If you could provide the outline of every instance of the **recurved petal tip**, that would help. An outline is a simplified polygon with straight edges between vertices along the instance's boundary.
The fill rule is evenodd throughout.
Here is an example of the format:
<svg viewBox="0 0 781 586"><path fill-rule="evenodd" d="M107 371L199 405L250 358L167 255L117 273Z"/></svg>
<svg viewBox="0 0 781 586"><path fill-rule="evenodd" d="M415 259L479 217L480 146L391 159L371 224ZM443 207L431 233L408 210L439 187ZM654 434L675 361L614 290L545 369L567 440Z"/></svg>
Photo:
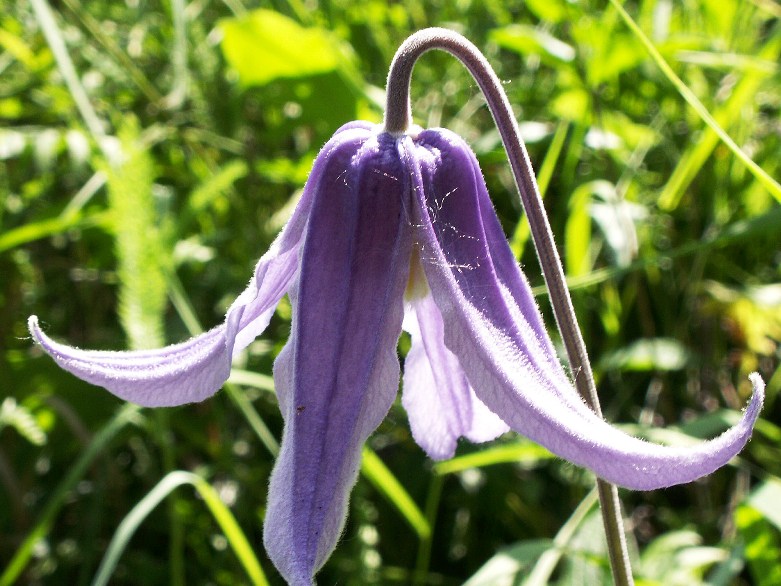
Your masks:
<svg viewBox="0 0 781 586"><path fill-rule="evenodd" d="M748 377L753 386L753 394L749 405L746 411L755 412L753 417L755 420L763 405L765 396L765 383L761 376L758 372L752 372Z"/></svg>
<svg viewBox="0 0 781 586"><path fill-rule="evenodd" d="M751 374L755 394L740 421L717 438L687 447L660 446L628 435L604 421L585 405L558 362L525 278L516 264L498 225L476 160L461 139L442 131L426 131L415 144L410 138L400 142L401 151L413 164L415 185L413 211L423 267L433 298L443 318L445 346L457 357L478 398L513 429L544 446L562 458L589 469L605 480L631 489L650 490L689 482L707 475L726 464L743 449L751 434L764 399L764 384L758 375Z"/></svg>
<svg viewBox="0 0 781 586"><path fill-rule="evenodd" d="M753 393L739 425L745 426L746 442L750 438L752 431L764 404L765 394L765 383L761 376L758 372L752 372L748 377L753 387Z"/></svg>
<svg viewBox="0 0 781 586"><path fill-rule="evenodd" d="M35 340L39 341L38 335L39 329L39 325L38 318L35 314L28 317L28 329Z"/></svg>
<svg viewBox="0 0 781 586"><path fill-rule="evenodd" d="M230 359L223 325L183 343L156 350L130 351L95 351L83 350L53 341L41 330L37 316L29 316L28 327L34 339L55 361L59 366L85 381L101 386L122 399L144 406L152 407L171 406L200 401L215 393L227 378L230 371Z"/></svg>
<svg viewBox="0 0 781 586"><path fill-rule="evenodd" d="M740 421L719 436L692 447L667 447L645 444L652 447L639 450L633 474L620 473L611 478L609 474L604 474L605 478L626 487L641 490L651 490L690 482L711 474L723 466L740 453L750 439L764 402L765 392L765 383L757 372L748 375L753 387L753 393ZM621 457L617 457L618 465L612 469L613 473L619 473ZM626 453L632 453L632 448L627 446ZM644 454L646 449L656 453Z"/></svg>

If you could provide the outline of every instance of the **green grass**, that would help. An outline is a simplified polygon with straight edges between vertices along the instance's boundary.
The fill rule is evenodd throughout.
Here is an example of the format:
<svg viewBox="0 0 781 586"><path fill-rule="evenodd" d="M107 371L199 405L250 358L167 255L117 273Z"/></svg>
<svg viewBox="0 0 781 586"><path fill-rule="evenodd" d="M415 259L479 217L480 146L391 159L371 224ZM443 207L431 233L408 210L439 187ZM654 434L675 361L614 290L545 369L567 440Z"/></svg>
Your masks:
<svg viewBox="0 0 781 586"><path fill-rule="evenodd" d="M772 584L778 575L781 522L774 505L781 482L781 349L781 215L779 177L781 90L779 6L768 0L573 2L555 0L389 3L381 0L264 3L265 12L246 0L106 2L14 2L0 14L0 424L0 584L136 584L191 584L280 583L260 539L268 479L282 432L270 369L290 330L290 306L282 304L267 331L238 361L226 391L201 404L160 412L138 411L59 370L32 345L25 327L27 315L38 314L51 335L83 347L114 349L177 341L217 324L279 228L319 148L340 125L356 118L380 121L384 82L393 53L405 36L424 26L451 26L471 39L496 67L525 131L596 374L605 417L657 441L713 436L730 423L751 392L746 374L758 369L769 383L767 403L753 439L735 463L699 483L651 493L621 493L631 523L630 550L638 584ZM369 442L344 537L319 577L322 584L606 583L610 574L588 474L511 434L488 446L461 445L454 460L433 465L414 444L399 404ZM412 86L415 122L449 127L464 136L476 151L502 222L546 312L540 273L499 140L475 85L461 66L445 54L429 54L416 66Z"/></svg>

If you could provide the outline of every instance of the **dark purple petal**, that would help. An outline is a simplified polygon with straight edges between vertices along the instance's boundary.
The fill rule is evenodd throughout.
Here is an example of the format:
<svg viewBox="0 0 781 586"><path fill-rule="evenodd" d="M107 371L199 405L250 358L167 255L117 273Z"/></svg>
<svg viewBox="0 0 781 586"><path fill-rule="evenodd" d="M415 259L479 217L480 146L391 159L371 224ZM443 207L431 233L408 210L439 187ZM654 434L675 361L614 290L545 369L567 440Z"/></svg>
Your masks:
<svg viewBox="0 0 781 586"><path fill-rule="evenodd" d="M417 237L423 265L434 299L445 323L445 344L458 358L477 395L493 411L499 414L512 428L568 460L588 468L609 481L625 487L648 490L687 482L708 474L727 463L747 443L764 398L764 386L759 376L753 374L754 395L741 421L719 437L692 448L674 448L655 445L624 434L597 416L584 404L553 355L551 343L540 329L541 320L536 306L528 303L527 285L519 269L510 267L508 252L499 251L507 242L497 238L489 199L477 162L466 144L454 134L439 130L422 132L414 143L409 137L400 141L400 152L414 173Z"/></svg>
<svg viewBox="0 0 781 586"><path fill-rule="evenodd" d="M360 147L346 146L331 158L324 176L336 175L334 182L321 181L313 205L296 284L290 291L294 317L290 339L275 363L274 374L279 402L285 421L281 450L270 481L268 508L264 525L264 541L270 557L290 585L308 585L334 548L343 527L349 493L357 478L362 444L384 418L398 391L399 369L396 347L401 328L404 292L411 250L410 227L404 211L404 198L409 198L405 175L390 137L365 131L365 141Z"/></svg>
<svg viewBox="0 0 781 586"><path fill-rule="evenodd" d="M229 309L226 320L229 330L235 339L235 346L232 350L233 354L243 349L265 330L281 297L287 292L299 265L299 251L309 218L315 195L321 187L340 181L343 170L338 169L329 161L344 148L356 148L365 137L370 124L357 122L344 125L321 150L315 161L301 198L289 221L256 266L253 278L249 285Z"/></svg>
<svg viewBox="0 0 781 586"><path fill-rule="evenodd" d="M298 266L298 252L309 216L314 194L322 184L337 181L339 173L332 168L326 169L327 162L334 151L344 144L356 145L361 137L365 137L367 131L359 127L339 132L325 145L316 161L304 192L290 220L258 263L250 283L228 310L225 323L186 342L156 350L118 352L81 350L55 342L42 332L34 315L29 319L29 328L34 338L59 366L86 381L103 387L122 399L148 407L170 406L201 401L215 393L229 377L232 356L245 347L266 328L277 304L290 286Z"/></svg>
<svg viewBox="0 0 781 586"><path fill-rule="evenodd" d="M486 318L494 320L493 325L511 336L515 344L528 349L526 355L532 366L566 386L571 386L559 362L527 280L515 260L494 210L476 159L464 141L454 133L441 129L422 131L416 140L413 156L421 157L420 164L427 173L423 179L425 183L419 190L425 197L428 222L436 235L436 244L419 243L423 265L436 264L450 268L452 275L469 299L474 299L476 305L503 309L499 312L485 313ZM577 409L586 408L577 394L565 393L560 399ZM558 393L558 384L552 391ZM424 222L419 227L425 229Z"/></svg>
<svg viewBox="0 0 781 586"><path fill-rule="evenodd" d="M428 290L428 286L418 262L413 260L410 281L421 280L411 288L425 290L427 294L410 298L402 327L411 334L411 347L405 359L404 366L402 403L408 414L413 437L432 459L439 460L450 458L454 455L458 439L463 436L474 442L482 442L492 440L510 428L477 398L467 379L456 356L445 346L442 317Z"/></svg>

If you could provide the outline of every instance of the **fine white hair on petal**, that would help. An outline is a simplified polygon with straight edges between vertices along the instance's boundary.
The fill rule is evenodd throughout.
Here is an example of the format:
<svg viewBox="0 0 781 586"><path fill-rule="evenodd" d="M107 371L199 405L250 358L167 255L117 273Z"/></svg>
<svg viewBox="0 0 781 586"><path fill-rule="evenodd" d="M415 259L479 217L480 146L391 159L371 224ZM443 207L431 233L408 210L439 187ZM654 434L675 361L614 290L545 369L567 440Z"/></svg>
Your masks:
<svg viewBox="0 0 781 586"><path fill-rule="evenodd" d="M750 436L764 398L764 385L759 376L752 376L754 395L740 422L719 437L690 448L665 447L634 438L609 425L586 406L559 364L525 279L511 256L506 240L496 237L496 219L476 159L467 145L452 132L436 130L422 132L415 143L408 139L400 142L401 156L410 162L415 182L424 188L412 191L417 200L417 239L435 261L423 263L430 290L444 322L444 342L460 363L478 397L515 430L546 447L559 456L591 470L608 481L630 488L646 490L689 482L710 473L724 465L743 448ZM456 226L465 233L481 235L478 239L451 240L442 223ZM436 223L431 217L429 199L439 193L456 194L437 207ZM486 259L472 271L461 271L456 268L474 258Z"/></svg>

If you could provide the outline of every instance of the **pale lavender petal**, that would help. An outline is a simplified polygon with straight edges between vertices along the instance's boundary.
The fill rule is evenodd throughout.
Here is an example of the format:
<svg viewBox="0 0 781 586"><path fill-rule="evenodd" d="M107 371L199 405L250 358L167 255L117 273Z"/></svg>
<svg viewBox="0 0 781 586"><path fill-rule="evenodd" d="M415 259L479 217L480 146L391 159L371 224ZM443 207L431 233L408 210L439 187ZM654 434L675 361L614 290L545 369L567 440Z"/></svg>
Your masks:
<svg viewBox="0 0 781 586"><path fill-rule="evenodd" d="M156 350L118 352L81 350L55 342L42 332L34 315L29 319L29 328L34 338L41 346L64 369L90 383L102 386L122 399L150 407L170 406L201 401L217 392L229 375L232 356L245 347L266 328L278 302L290 286L298 266L298 253L312 205L313 196L321 187L339 181L340 172L332 167L326 171L326 162L334 151L344 144L355 145L366 135L366 129L358 125L339 132L323 148L315 163L307 185L291 218L268 250L258 262L252 280L228 310L224 324L188 341Z"/></svg>
<svg viewBox="0 0 781 586"><path fill-rule="evenodd" d="M514 429L564 458L592 470L608 481L630 488L646 490L684 483L706 475L727 463L747 443L764 398L764 386L758 375L751 376L755 393L741 421L717 438L690 448L671 448L652 444L624 434L595 415L581 400L556 361L550 357L550 342L540 338L538 310L523 302L524 295L513 290L526 280L511 277L509 264L498 258L497 246L508 246L492 237L489 251L485 217L491 207L476 160L464 142L446 131L424 131L414 143L408 138L400 142L400 152L412 169L417 201L415 221L423 265L433 296L444 320L445 344L458 358L478 396ZM480 217L472 212L476 205L481 211Z"/></svg>
<svg viewBox="0 0 781 586"><path fill-rule="evenodd" d="M411 347L405 359L404 366L402 403L408 414L413 437L432 459L439 460L451 458L454 454L459 437L466 437L474 442L490 441L508 430L508 426L476 397L455 355L445 347L442 318L432 296L427 295L409 300L402 327L411 334ZM428 288L423 274L417 275L414 264L412 270L413 278L423 279L422 287Z"/></svg>
<svg viewBox="0 0 781 586"><path fill-rule="evenodd" d="M313 205L296 284L290 291L293 313L291 337L274 365L276 387L285 423L281 448L270 482L267 513L264 524L264 541L268 554L289 585L308 586L334 548L343 527L349 493L358 475L362 444L384 418L398 391L399 369L396 347L401 328L403 303L411 246L409 225L405 217L402 197L409 197L393 142L386 136L365 132L366 140L360 148L341 148L327 167L339 172L339 180L328 184L322 181Z"/></svg>
<svg viewBox="0 0 781 586"><path fill-rule="evenodd" d="M55 342L41 331L36 316L30 316L28 325L33 337L61 368L90 383L102 386L120 398L145 406L153 407L177 405L202 400L215 393L230 374L230 361L225 342L225 326L221 325L189 341L157 350L149 350L132 352L86 351Z"/></svg>

